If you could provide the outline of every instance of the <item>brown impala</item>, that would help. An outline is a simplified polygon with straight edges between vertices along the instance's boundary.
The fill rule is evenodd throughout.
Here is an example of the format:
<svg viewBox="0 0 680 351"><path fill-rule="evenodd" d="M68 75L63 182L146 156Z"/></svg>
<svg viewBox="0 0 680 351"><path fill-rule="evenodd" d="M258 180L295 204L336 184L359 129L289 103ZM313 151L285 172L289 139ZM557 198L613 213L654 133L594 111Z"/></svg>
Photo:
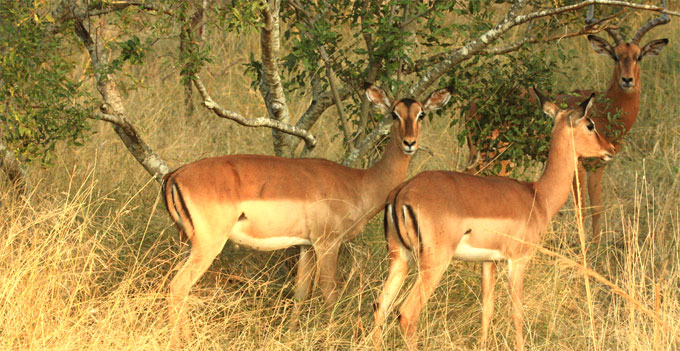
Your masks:
<svg viewBox="0 0 680 351"><path fill-rule="evenodd" d="M616 29L610 28L605 29L615 42L613 46L606 40L590 34L588 39L595 52L608 56L614 61L614 70L607 90L595 99L592 118L598 128L616 147L615 154L620 151L623 136L632 128L639 111L641 90L640 73L640 62L646 56L657 56L667 43L669 39L660 39L651 41L640 47L640 40L649 30L658 25L668 23L671 19L666 14L650 20L637 31L630 43L625 43ZM592 210L592 224L593 240L599 244L601 231L600 220L602 209L602 178L606 163L597 161L587 173L587 188ZM469 137L468 144L471 150L470 159L471 165L466 172L475 174L481 168L492 162L498 153L479 153ZM593 90L576 90L571 94L558 95L555 100L567 103L568 107L573 108L581 101L592 94ZM585 203L586 171L582 163L579 163L577 175L579 187L577 189L575 178L573 186L574 194L581 194L578 198L580 209ZM590 5L586 24L596 23L592 18L594 5ZM502 161L501 175L507 175L510 162ZM612 120L607 117L619 114L619 120ZM474 118L474 105L468 118ZM503 152L505 148L500 148L498 152ZM498 137L497 132L491 137Z"/></svg>
<svg viewBox="0 0 680 351"><path fill-rule="evenodd" d="M576 172L578 157L595 157L610 158L615 151L613 145L602 137L589 117L593 104L592 96L573 109L561 110L536 92L544 112L555 119L547 164L543 174L536 182L529 183L498 176L482 177L457 172L441 171L423 172L394 189L388 197L385 212L385 233L388 244L390 265L387 279L377 304L373 341L378 348L382 342L382 327L409 270L409 262L415 259L418 270L415 283L399 311L401 328L409 349L417 349L417 323L420 311L435 289L452 258L482 262L482 328L480 346L485 347L493 309L493 289L496 273L495 261L508 260L510 290L513 304L512 316L516 332L516 350L524 350L522 331L522 294L525 269L550 221L566 200L570 191L570 184Z"/></svg>
<svg viewBox="0 0 680 351"><path fill-rule="evenodd" d="M322 159L293 159L254 155L234 155L203 159L182 167L164 177L163 192L168 210L181 235L191 242L191 251L187 260L180 266L169 287L169 310L175 344L181 336L188 338L189 328L182 306L192 286L202 276L228 240L258 250L275 250L297 245L301 246L295 298L301 300L307 295L312 279L315 252L320 287L328 305L333 305L337 301L336 270L338 251L341 243L358 235L368 221L382 209L387 194L405 179L410 159L417 149L421 122L427 112L439 108L450 99L452 88L437 90L423 103L408 98L394 101L380 88L370 85L366 89L367 98L391 115L394 120L389 143L382 159L369 169L353 169Z"/></svg>
<svg viewBox="0 0 680 351"><path fill-rule="evenodd" d="M647 31L658 25L667 23L671 20L667 14L650 20L638 30L629 43L624 42L620 34L615 30L608 31L614 42L613 46L606 40L590 34L588 39L595 52L610 57L614 62L614 70L608 88L604 93L604 99L598 98L593 114L593 120L598 128L616 147L615 153L620 152L622 139L632 127L637 117L640 105L641 87L640 77L641 73L640 63L645 56L656 56L668 44L668 39L653 40L640 47L640 41ZM581 162L578 167L578 190L576 180L574 180L574 194L581 194L578 200L581 205L585 205L586 172L587 174L587 187L592 215L592 230L594 243L599 243L601 231L600 221L602 210L602 179L606 164L602 162L596 162L593 169L586 170ZM571 97L565 99L568 105L572 107L577 97ZM591 94L591 91L584 90L575 92L582 97ZM618 112L621 118L612 122L608 116L615 116Z"/></svg>

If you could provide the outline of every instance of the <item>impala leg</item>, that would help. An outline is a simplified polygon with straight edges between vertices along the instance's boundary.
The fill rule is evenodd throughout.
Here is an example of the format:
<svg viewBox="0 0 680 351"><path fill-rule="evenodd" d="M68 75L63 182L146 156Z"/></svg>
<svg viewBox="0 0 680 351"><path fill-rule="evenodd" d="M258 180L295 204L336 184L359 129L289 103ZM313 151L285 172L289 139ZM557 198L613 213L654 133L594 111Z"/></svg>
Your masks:
<svg viewBox="0 0 680 351"><path fill-rule="evenodd" d="M449 264L451 256L444 257L439 257L435 258L431 256L426 259L424 256L421 260L420 269L415 283L409 295L401 307L399 317L402 331L407 343L407 349L412 350L417 350L417 324L419 315L423 307L440 282L442 276Z"/></svg>
<svg viewBox="0 0 680 351"><path fill-rule="evenodd" d="M215 258L221 251L227 239L226 237L210 242L200 242L193 237L192 244L189 256L179 269L175 276L169 284L169 293L168 297L170 322L172 327L171 346L178 346L181 339L189 340L191 335L188 323L185 306L186 299L191 288L205 272L212 263Z"/></svg>
<svg viewBox="0 0 680 351"><path fill-rule="evenodd" d="M340 242L333 243L335 244L319 247L315 247L317 254L317 266L320 288L325 300L326 307L329 308L329 312L332 312L332 307L334 307L338 299L337 282L336 276L338 256Z"/></svg>
<svg viewBox="0 0 680 351"><path fill-rule="evenodd" d="M314 251L310 246L306 246L300 246L300 254L297 269L296 285L294 298L295 302L290 325L290 328L294 329L297 328L300 312L300 305L309 293L312 281L314 269Z"/></svg>
<svg viewBox="0 0 680 351"><path fill-rule="evenodd" d="M389 272L382 291L378 299L374 316L373 342L376 349L380 349L382 342L382 332L386 316L389 312L400 289L408 273L409 254L406 249L398 245L390 245L390 250L389 255L390 261Z"/></svg>
<svg viewBox="0 0 680 351"><path fill-rule="evenodd" d="M509 260L509 281L512 304L512 318L516 333L515 342L517 351L521 351L524 350L523 327L523 308L522 304L523 282L526 265L528 260L526 259L520 259L518 260Z"/></svg>
<svg viewBox="0 0 680 351"><path fill-rule="evenodd" d="M596 245L600 243L601 229L600 222L602 210L602 180L605 167L603 166L596 169L592 172L588 174L588 192L592 209L592 218L593 240Z"/></svg>
<svg viewBox="0 0 680 351"><path fill-rule="evenodd" d="M485 350L487 346L490 323L492 319L494 310L494 287L496 280L496 263L492 261L486 261L482 263L482 326L480 342L480 349Z"/></svg>
<svg viewBox="0 0 680 351"><path fill-rule="evenodd" d="M585 209L584 211L585 203L586 175L586 171L584 167L579 160L577 167L577 169L572 188L574 201L576 208L577 212L577 217L582 226L584 224L585 216ZM592 203L592 197L591 200Z"/></svg>
<svg viewBox="0 0 680 351"><path fill-rule="evenodd" d="M300 246L300 255L297 268L297 273L295 293L295 300L299 302L304 300L308 293L312 282L314 266L314 250L312 250L310 246Z"/></svg>

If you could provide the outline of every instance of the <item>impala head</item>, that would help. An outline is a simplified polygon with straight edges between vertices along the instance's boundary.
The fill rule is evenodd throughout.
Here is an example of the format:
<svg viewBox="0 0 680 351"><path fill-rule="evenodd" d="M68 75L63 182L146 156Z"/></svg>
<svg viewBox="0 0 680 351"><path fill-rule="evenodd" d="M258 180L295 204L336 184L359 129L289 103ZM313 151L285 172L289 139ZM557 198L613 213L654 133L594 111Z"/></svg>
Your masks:
<svg viewBox="0 0 680 351"><path fill-rule="evenodd" d="M615 63L614 75L612 79L616 81L623 91L630 92L640 85L640 63L644 56L649 55L656 56L668 44L668 39L660 39L651 41L641 47L639 42L645 34L652 28L658 25L669 23L670 19L668 15L664 14L649 21L639 29L630 42L625 42L619 32L613 28L607 28L606 30L615 42L613 46L606 40L594 35L589 35L588 40L595 51L600 54L606 55L613 59ZM590 6L586 23L594 23L592 17L593 5ZM665 9L665 0L662 5Z"/></svg>
<svg viewBox="0 0 680 351"><path fill-rule="evenodd" d="M555 120L553 130L553 134L559 128L570 128L573 136L575 152L578 157L598 157L607 161L611 160L615 153L615 147L608 141L597 131L596 126L589 116L591 112L594 103L593 94L579 105L575 108L562 110L555 104L549 101L534 86L534 91L538 97L544 112Z"/></svg>
<svg viewBox="0 0 680 351"><path fill-rule="evenodd" d="M442 89L435 91L422 103L410 98L405 98L394 101L380 88L368 83L365 87L368 99L386 112L390 113L391 117L394 121L391 137L397 140L404 154L408 155L412 155L418 150L418 140L422 121L428 112L435 110L440 108L448 102L451 96L453 89L452 87Z"/></svg>

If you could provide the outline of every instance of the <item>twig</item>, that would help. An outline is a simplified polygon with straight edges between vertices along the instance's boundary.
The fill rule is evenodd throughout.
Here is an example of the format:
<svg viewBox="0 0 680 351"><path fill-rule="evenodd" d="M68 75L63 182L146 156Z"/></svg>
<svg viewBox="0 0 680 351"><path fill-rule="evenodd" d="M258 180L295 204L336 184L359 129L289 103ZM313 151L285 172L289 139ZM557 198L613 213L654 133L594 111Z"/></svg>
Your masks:
<svg viewBox="0 0 680 351"><path fill-rule="evenodd" d="M225 109L214 101L209 94L206 88L201 81L200 77L196 76L193 81L203 100L203 105L207 108L214 112L217 116L235 121L241 125L249 127L268 127L304 139L307 148L312 149L316 146L317 140L309 131L283 122L266 117L251 118L247 118L235 112L231 111Z"/></svg>

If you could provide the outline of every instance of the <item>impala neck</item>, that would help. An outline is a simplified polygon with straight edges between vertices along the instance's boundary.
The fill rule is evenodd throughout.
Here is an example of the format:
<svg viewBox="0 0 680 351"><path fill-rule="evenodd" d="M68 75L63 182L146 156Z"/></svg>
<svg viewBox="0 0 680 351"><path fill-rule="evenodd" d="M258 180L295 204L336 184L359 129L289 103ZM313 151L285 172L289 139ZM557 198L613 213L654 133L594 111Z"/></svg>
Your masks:
<svg viewBox="0 0 680 351"><path fill-rule="evenodd" d="M611 101L612 108L604 110L613 114L619 111L621 111L626 133L632 128L638 114L640 102L641 88L640 75L638 74L634 78L636 83L633 89L628 91L623 90L619 84L620 76L615 72L605 93L605 97Z"/></svg>
<svg viewBox="0 0 680 351"><path fill-rule="evenodd" d="M365 209L371 212L371 214L379 212L383 207L388 194L394 188L405 180L411 156L404 154L399 144L401 141L399 138L392 136L389 141L383 156L373 167L366 169L360 189L362 194Z"/></svg>
<svg viewBox="0 0 680 351"><path fill-rule="evenodd" d="M576 161L572 136L569 129L563 124L553 132L547 163L543 174L534 184L536 201L546 210L547 222L555 215L567 200L576 169Z"/></svg>

